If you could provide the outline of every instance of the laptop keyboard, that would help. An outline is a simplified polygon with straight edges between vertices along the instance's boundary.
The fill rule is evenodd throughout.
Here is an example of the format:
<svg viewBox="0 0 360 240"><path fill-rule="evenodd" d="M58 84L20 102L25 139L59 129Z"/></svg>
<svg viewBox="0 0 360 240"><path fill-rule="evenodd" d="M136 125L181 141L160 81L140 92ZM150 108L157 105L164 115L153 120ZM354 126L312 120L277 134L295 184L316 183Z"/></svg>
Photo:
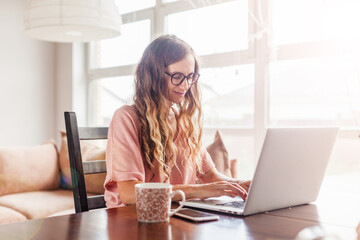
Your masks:
<svg viewBox="0 0 360 240"><path fill-rule="evenodd" d="M213 199L211 198L202 200L198 200L194 199L195 200L190 200L191 202L204 204L216 206L221 206L234 207L239 209L243 209L245 204L245 200L244 202L239 196L239 199L234 200L230 201L232 200L229 201L229 198L225 200L220 200L217 198Z"/></svg>
<svg viewBox="0 0 360 240"><path fill-rule="evenodd" d="M239 202L241 201L233 201L235 202L220 203L216 204L216 205L221 206L228 206L238 208L244 208L245 202L246 201Z"/></svg>

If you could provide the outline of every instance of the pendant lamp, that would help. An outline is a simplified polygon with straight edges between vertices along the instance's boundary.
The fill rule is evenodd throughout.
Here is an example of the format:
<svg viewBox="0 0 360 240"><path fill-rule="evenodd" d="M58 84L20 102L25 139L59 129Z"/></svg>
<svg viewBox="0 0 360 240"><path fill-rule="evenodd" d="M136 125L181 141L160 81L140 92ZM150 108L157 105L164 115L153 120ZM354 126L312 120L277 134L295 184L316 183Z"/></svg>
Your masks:
<svg viewBox="0 0 360 240"><path fill-rule="evenodd" d="M113 0L27 0L25 10L25 16L24 21L25 31L28 36L35 39L53 42L86 42L114 37L120 35L120 27L122 23L121 17Z"/></svg>

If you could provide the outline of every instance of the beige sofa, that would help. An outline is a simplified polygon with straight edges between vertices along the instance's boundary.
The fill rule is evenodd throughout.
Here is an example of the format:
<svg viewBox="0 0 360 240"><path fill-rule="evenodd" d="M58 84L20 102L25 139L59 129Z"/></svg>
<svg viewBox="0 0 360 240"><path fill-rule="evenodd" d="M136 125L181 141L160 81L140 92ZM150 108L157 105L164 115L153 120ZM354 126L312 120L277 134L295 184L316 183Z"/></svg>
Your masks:
<svg viewBox="0 0 360 240"><path fill-rule="evenodd" d="M38 146L9 148L0 147L0 224L48 217L66 214L74 213L74 207L72 191L66 137L65 133L61 131L62 140L59 152L54 141L50 141ZM104 158L104 150L87 142L82 149L84 155L83 159L87 160ZM87 180L89 193L103 193L103 189L104 175L96 175Z"/></svg>

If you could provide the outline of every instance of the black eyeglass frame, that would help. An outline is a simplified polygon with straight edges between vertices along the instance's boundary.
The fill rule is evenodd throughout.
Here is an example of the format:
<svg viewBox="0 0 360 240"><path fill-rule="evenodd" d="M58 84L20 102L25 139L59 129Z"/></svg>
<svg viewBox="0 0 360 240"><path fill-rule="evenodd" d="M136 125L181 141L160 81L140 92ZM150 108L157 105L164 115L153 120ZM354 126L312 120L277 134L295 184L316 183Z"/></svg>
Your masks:
<svg viewBox="0 0 360 240"><path fill-rule="evenodd" d="M178 72L171 74L167 72L164 73L171 77L171 83L176 86L178 86L182 84L186 77L187 81L187 82L190 86L196 83L198 80L200 76L200 74L199 73L191 73L188 75L187 76L180 72ZM173 76L177 75L175 74L181 74L183 77L181 81L177 84L176 85L173 81ZM196 74L197 76L197 77L196 81L195 81L191 83L190 84L189 79L195 75Z"/></svg>

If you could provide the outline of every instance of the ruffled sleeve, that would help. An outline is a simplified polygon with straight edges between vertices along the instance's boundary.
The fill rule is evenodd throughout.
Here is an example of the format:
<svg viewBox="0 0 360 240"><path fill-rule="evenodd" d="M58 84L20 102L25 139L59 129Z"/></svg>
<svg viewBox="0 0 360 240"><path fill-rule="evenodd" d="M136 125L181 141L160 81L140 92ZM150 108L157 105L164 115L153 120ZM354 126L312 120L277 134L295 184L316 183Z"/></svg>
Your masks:
<svg viewBox="0 0 360 240"><path fill-rule="evenodd" d="M201 151L202 163L202 170L204 174L210 170L210 169L215 168L215 164L214 164L210 155L207 151L205 147L203 147ZM201 178L205 175L198 174L197 173L198 178L202 179Z"/></svg>

